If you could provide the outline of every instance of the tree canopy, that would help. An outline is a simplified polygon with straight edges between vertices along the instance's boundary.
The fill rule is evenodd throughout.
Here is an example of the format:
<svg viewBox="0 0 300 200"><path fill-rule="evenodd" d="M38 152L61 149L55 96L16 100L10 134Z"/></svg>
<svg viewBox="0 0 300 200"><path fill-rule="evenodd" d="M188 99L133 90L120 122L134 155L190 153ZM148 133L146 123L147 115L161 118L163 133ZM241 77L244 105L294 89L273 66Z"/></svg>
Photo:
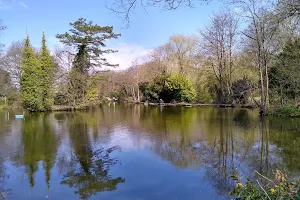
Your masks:
<svg viewBox="0 0 300 200"><path fill-rule="evenodd" d="M63 44L76 48L76 53L73 62L72 68L69 74L68 95L68 101L70 105L74 106L84 102L87 92L88 88L89 70L94 67L99 67L106 66L115 67L119 64L112 64L108 62L104 55L116 52L115 50L105 48L107 40L119 38L120 34L114 34L112 26L106 26L102 27L94 23L83 18L79 18L76 22L69 24L73 27L69 31L63 34L58 34L57 37Z"/></svg>
<svg viewBox="0 0 300 200"><path fill-rule="evenodd" d="M121 34L114 34L112 26L100 26L95 24L91 21L87 22L87 20L83 18L79 18L78 20L73 23L69 24L73 27L69 31L63 34L58 34L56 37L64 44L75 47L77 50L76 56L74 62L81 71L87 70L91 67L96 66L100 67L103 66L118 66L118 64L110 64L107 60L103 55L116 52L115 50L109 49L104 49L106 46L106 41L110 39L114 39L118 38Z"/></svg>
<svg viewBox="0 0 300 200"><path fill-rule="evenodd" d="M21 71L22 69L20 81L21 96L24 108L30 111L44 111L44 106L42 101L43 91L42 86L41 67L37 59L33 49L30 42L28 35L25 40L24 48L23 49L22 54Z"/></svg>

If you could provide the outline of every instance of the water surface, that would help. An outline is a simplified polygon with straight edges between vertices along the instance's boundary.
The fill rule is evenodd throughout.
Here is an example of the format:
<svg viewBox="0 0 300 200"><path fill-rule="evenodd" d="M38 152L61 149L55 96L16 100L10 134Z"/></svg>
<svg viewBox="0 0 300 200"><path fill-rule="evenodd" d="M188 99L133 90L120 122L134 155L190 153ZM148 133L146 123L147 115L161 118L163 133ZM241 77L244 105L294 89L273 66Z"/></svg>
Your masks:
<svg viewBox="0 0 300 200"><path fill-rule="evenodd" d="M37 199L86 199L119 200L173 200L228 199L228 191L234 187L234 182L228 177L235 173L242 178L257 178L255 170L272 178L274 169L279 168L292 177L300 176L300 119L260 118L256 110L224 108L148 107L140 105L129 105L125 106L103 106L95 110L82 112L61 112L33 114L27 114L24 120L12 117L19 112L0 111L0 198L32 200Z"/></svg>

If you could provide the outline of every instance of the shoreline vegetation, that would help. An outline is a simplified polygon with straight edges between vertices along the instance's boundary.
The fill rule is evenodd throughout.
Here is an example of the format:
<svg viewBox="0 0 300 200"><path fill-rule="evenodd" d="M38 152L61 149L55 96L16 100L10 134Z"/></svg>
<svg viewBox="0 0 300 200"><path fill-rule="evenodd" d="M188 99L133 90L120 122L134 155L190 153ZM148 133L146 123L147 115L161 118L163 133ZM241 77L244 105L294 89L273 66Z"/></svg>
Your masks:
<svg viewBox="0 0 300 200"><path fill-rule="evenodd" d="M255 105L247 104L220 104L214 103L208 104L180 102L172 103L162 103L142 101L140 102L128 101L130 102L122 102L125 104L136 104L148 106L152 106L175 107L205 107L228 108L240 108L255 109L259 109L259 107ZM265 116L275 117L288 118L300 118L300 108L296 106L279 106L277 107L272 107L267 109ZM78 106L60 105L52 105L51 108L47 110L47 112L66 111L89 110L100 106L104 104L112 105L117 102L104 101L106 102L97 102L82 104ZM0 104L0 110L17 109L24 109L19 105L10 105Z"/></svg>
<svg viewBox="0 0 300 200"><path fill-rule="evenodd" d="M292 199L296 199L294 200L300 199L300 179L294 178L290 178L284 173L277 168L274 172L274 179L268 178L256 171L255 172L258 176L255 182L249 180L245 181L240 180L236 175L232 175L230 178L236 182L236 188L228 192L230 196L237 200L242 199L277 200Z"/></svg>
<svg viewBox="0 0 300 200"><path fill-rule="evenodd" d="M234 105L236 104L211 104L189 103L184 102L178 103L164 103L144 102L124 102L124 104L135 104L149 106L173 107L205 107L228 108L239 108L254 109L258 109L258 107L254 105L240 104ZM288 118L300 118L300 111L299 107L293 106L281 106L283 107L279 107L269 108L266 113L265 116L275 117ZM76 107L65 105L53 105L51 109L47 112L69 111L89 110L100 106L104 104L112 105L117 102L96 102L98 103L79 105L81 106L74 106ZM22 109L22 107L18 106L0 105L0 110L15 109Z"/></svg>

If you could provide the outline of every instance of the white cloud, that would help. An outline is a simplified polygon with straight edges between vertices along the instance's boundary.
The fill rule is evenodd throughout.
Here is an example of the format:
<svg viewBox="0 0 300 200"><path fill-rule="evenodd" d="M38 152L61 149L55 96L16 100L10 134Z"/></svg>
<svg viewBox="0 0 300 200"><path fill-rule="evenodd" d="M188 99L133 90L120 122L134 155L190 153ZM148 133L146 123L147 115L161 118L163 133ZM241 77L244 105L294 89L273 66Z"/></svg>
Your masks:
<svg viewBox="0 0 300 200"><path fill-rule="evenodd" d="M25 8L29 8L29 7L25 2L21 1L19 1L18 4L23 7Z"/></svg>
<svg viewBox="0 0 300 200"><path fill-rule="evenodd" d="M145 57L151 50L152 49L147 49L135 44L125 43L120 43L118 44L113 46L112 49L114 49L118 50L118 52L111 54L107 55L106 58L107 58L109 63L115 64L119 64L119 68L118 66L117 70L123 70L128 68L132 66L133 62L135 62L138 58L142 58L138 60L139 64L144 56Z"/></svg>
<svg viewBox="0 0 300 200"><path fill-rule="evenodd" d="M123 70L128 68L132 66L134 62L138 62L134 64L140 64L146 61L147 57L147 54L151 52L151 49L147 49L139 45L130 43L112 43L112 42L107 45L107 48L117 50L118 52L105 55L104 56L110 64L119 64L119 68L118 66L115 70ZM45 38L47 38L47 44L52 53L55 51L55 47L58 47L63 48L63 46L56 37L52 36L50 36ZM114 69L110 67L102 66L102 70L105 69ZM47 32L46 35L47 36Z"/></svg>

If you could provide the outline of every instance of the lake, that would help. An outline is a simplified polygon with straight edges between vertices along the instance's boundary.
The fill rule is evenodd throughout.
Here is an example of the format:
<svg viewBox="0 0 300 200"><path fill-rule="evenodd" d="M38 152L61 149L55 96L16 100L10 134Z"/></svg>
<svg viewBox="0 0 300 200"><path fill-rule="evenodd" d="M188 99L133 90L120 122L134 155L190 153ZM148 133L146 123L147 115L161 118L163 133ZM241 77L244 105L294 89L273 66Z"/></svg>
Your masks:
<svg viewBox="0 0 300 200"><path fill-rule="evenodd" d="M237 174L244 181L247 177L254 180L259 177L255 171L272 178L274 169L279 168L291 177L298 177L300 173L300 119L260 118L257 110L203 107L167 107L136 105L110 106L104 105L99 108L89 111L43 113L25 114L25 119L15 119L13 115L21 113L16 111L0 111L0 199L81 199L122 200L175 200L228 199L228 191L235 187L235 182L228 178L233 174Z"/></svg>

